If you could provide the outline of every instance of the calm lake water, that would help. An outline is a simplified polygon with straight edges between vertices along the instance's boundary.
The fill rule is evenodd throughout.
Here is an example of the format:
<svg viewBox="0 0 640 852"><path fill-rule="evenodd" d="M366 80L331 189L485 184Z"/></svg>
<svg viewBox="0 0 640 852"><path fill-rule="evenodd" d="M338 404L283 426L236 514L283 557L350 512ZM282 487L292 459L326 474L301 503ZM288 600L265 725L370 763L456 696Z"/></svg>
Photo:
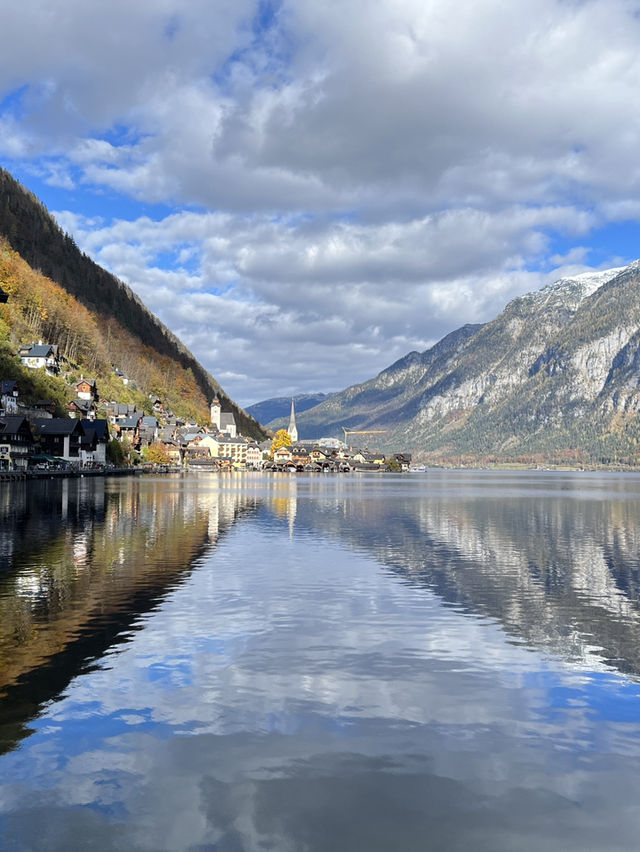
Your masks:
<svg viewBox="0 0 640 852"><path fill-rule="evenodd" d="M0 848L4 850L150 850L327 852L393 850L638 850L640 840L640 477L549 473L431 472L404 476L229 476L70 480L0 485Z"/></svg>

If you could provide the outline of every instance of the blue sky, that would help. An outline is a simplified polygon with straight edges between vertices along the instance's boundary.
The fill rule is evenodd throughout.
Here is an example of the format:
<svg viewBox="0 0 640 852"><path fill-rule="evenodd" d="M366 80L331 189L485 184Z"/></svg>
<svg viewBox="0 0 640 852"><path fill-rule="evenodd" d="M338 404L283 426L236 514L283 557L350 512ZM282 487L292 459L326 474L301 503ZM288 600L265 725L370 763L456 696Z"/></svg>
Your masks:
<svg viewBox="0 0 640 852"><path fill-rule="evenodd" d="M0 41L0 162L42 200L81 248L128 283L241 404L298 392L335 390L369 378L411 349L424 349L461 324L491 319L514 297L563 276L625 264L640 256L640 120L634 107L640 81L640 3L629 0L522 0L511 6L497 0L461 0L454 9L442 0L382 0L375 5L359 0L257 2L253 0L143 0L105 4L28 0L4 10Z"/></svg>

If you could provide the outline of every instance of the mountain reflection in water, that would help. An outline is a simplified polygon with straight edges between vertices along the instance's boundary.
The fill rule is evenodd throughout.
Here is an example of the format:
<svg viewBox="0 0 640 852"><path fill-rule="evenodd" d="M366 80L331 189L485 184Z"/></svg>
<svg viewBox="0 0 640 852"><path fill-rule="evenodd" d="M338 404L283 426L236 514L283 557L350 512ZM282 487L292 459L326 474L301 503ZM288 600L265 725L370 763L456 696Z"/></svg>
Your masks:
<svg viewBox="0 0 640 852"><path fill-rule="evenodd" d="M418 498L401 487L391 502L389 492L365 494L362 502L350 500L341 504L340 513L315 511L305 520L318 532L351 542L408 580L427 587L447 603L466 611L496 619L514 640L539 648L548 648L574 662L606 663L627 674L640 675L640 480L636 477L605 478L578 473L562 481L560 477L520 474L529 487L512 489L507 475L473 474L431 474L425 495Z"/></svg>
<svg viewBox="0 0 640 852"><path fill-rule="evenodd" d="M639 476L431 472L414 476L228 476L52 481L0 487L0 848L49 851L75 848L150 850L440 850L635 850L640 813L633 794L640 781Z"/></svg>
<svg viewBox="0 0 640 852"><path fill-rule="evenodd" d="M208 504L204 496L197 500L193 493L155 481L115 480L106 489L102 479L92 478L12 484L0 489L0 538L4 564L0 576L0 753L15 744L15 739L25 733L24 721L32 716L43 702L56 697L73 676L86 669L112 645L127 640L139 616L152 610L208 546L215 542L248 502L237 495Z"/></svg>

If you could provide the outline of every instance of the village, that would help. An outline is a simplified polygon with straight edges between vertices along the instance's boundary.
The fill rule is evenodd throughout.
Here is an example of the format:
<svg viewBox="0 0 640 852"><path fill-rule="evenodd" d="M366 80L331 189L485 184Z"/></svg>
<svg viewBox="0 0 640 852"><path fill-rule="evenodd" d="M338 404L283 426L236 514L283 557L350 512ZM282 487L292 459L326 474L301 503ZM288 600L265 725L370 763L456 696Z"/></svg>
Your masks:
<svg viewBox="0 0 640 852"><path fill-rule="evenodd" d="M412 458L407 454L387 455L366 449L353 449L334 437L305 442L298 440L293 399L288 430L277 432L274 438L259 443L238 433L234 413L222 411L219 399L214 398L209 406L210 422L204 425L179 419L157 397L150 397L145 411L131 404L101 400L96 380L82 376L75 386L76 397L66 404L67 417L56 416L56 405L50 400L39 400L30 406L21 401L19 381L0 378L0 472L24 473L50 471L85 472L127 467L150 470L160 467L201 473L227 471L311 472L408 471ZM21 346L17 353L23 366L32 370L43 370L49 375L58 375L62 366L57 345L40 342ZM115 366L114 373L125 386L129 378Z"/></svg>

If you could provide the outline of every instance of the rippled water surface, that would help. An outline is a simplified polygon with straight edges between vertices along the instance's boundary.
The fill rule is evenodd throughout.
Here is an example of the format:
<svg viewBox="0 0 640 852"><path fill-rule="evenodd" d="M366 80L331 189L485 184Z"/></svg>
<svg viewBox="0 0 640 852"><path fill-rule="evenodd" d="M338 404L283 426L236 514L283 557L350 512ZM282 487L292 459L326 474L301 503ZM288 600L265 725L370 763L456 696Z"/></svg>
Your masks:
<svg viewBox="0 0 640 852"><path fill-rule="evenodd" d="M637 850L640 827L640 477L591 474L437 472L402 476L226 476L72 480L0 485L0 848L10 850L293 850Z"/></svg>

